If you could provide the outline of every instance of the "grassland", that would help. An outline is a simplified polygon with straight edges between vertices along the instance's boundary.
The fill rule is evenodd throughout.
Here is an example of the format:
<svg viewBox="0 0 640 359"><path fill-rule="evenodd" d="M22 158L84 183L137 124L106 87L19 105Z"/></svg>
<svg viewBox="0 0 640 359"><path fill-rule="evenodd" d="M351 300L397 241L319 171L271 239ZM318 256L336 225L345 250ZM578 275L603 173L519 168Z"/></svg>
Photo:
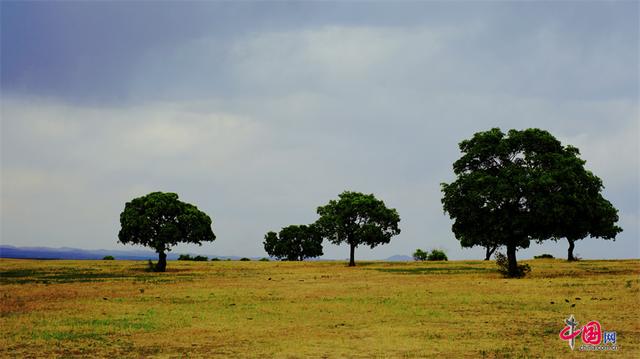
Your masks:
<svg viewBox="0 0 640 359"><path fill-rule="evenodd" d="M640 358L640 260L568 262L557 260L531 260L532 273L525 279L504 279L496 272L493 262L457 261L442 263L396 263L368 262L351 269L340 262L170 262L166 273L145 272L146 263L130 261L39 261L2 259L0 263L0 357L36 357L306 357L323 358L346 357L448 357L584 357L598 354L573 351L557 337L565 318L572 313L582 325L590 320L599 320L604 330L617 332L618 351L599 354L615 357Z"/></svg>

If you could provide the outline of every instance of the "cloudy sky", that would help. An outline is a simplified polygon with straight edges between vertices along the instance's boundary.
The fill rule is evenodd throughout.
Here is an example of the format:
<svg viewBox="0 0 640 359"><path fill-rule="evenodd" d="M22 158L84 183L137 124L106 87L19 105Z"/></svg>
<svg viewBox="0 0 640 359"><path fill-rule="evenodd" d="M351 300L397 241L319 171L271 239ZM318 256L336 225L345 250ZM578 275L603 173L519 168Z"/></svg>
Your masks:
<svg viewBox="0 0 640 359"><path fill-rule="evenodd" d="M576 253L585 258L627 258L640 256L639 75L639 2L371 2L49 2L1 2L1 181L1 243L13 245L118 249L119 214L128 200L157 190L175 192L213 217L216 242L199 247L181 246L174 251L224 255L263 256L262 242L265 232L291 224L309 223L318 218L314 210L347 189L373 194L400 212L402 233L386 246L357 249L356 258L384 258L396 254L410 254L417 248L442 248L454 259L482 257L481 249L462 249L450 230L451 220L442 212L439 183L453 180L451 164L460 156L457 143L476 132L499 126L502 130L536 127L549 130L564 143L579 147L588 167L605 183L604 195L619 209L622 232L615 242L589 238L577 244ZM565 257L567 244L564 240L518 251L522 259L544 252ZM347 247L325 246L325 258L347 258Z"/></svg>

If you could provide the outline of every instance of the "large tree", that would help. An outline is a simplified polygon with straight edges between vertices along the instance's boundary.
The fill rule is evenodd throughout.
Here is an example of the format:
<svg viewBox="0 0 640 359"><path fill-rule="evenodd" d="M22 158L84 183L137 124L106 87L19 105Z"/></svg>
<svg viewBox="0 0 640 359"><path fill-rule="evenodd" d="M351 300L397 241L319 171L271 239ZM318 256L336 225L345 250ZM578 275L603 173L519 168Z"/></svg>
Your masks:
<svg viewBox="0 0 640 359"><path fill-rule="evenodd" d="M586 162L579 158L579 149L567 145L565 155L558 160L553 180L553 186L547 186L551 191L536 197L540 208L550 208L540 216L547 215L546 219L547 223L551 223L554 241L560 238L566 238L569 243L567 260L572 261L576 260L573 251L575 247L575 241L580 240L589 236L594 238L611 239L615 240L616 235L623 230L616 224L618 218L617 209L607 200L602 195L603 184L600 178L584 168Z"/></svg>
<svg viewBox="0 0 640 359"><path fill-rule="evenodd" d="M571 235L571 219L577 220L576 216L569 216L572 210L582 213L595 212L593 202L581 194L589 193L576 178L581 178L590 173L583 168L584 162L579 158L577 149L571 146L564 146L548 132L541 129L511 130L506 134L496 128L488 131L476 133L471 139L462 141L459 146L463 156L452 165L457 179L450 184L442 183L443 196L442 201L444 209L454 221L452 230L463 247L482 246L506 246L510 276L518 276L519 272L516 257L517 248L527 248L532 240L541 241ZM599 230L594 227L583 233L597 234ZM573 201L576 196L585 199L580 203ZM612 216L608 216L606 222L612 226Z"/></svg>
<svg viewBox="0 0 640 359"><path fill-rule="evenodd" d="M347 243L350 247L350 259L349 266L355 266L354 252L359 245L367 245L371 248L388 243L393 236L400 233L399 223L400 219L397 210L387 208L383 201L376 199L373 194L364 194L357 192L345 191L339 195L339 200L330 200L327 205L318 207L317 212L321 217L315 223L322 236L335 244Z"/></svg>
<svg viewBox="0 0 640 359"><path fill-rule="evenodd" d="M265 240L263 243L265 251L271 256L282 260L297 261L301 261L307 258L317 257L323 255L322 238L316 229L314 225L291 225L281 229L278 235L272 231L268 232L265 236Z"/></svg>
<svg viewBox="0 0 640 359"><path fill-rule="evenodd" d="M120 216L121 229L118 235L120 242L124 244L134 244L146 246L154 249L159 254L159 260L155 267L155 271L162 272L166 271L166 252L170 251L171 247L181 242L186 243L194 243L200 245L206 241L215 241L215 236L211 227L212 222L209 216L191 204L180 201L177 194L173 193L153 192L126 203L124 210Z"/></svg>

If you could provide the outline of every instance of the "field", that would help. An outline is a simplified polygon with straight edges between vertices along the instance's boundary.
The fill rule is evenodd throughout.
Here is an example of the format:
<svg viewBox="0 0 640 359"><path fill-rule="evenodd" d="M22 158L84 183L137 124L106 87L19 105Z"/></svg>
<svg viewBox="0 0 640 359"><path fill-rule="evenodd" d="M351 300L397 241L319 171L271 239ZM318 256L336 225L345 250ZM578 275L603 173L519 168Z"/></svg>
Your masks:
<svg viewBox="0 0 640 359"><path fill-rule="evenodd" d="M640 260L569 262L558 260L530 260L532 271L526 279L504 279L496 272L494 262L468 261L416 263L360 262L356 268L346 267L344 262L169 262L167 273L145 272L146 263L131 261L46 261L1 259L0 264L0 357L248 357L323 358L346 357L368 358L375 357L497 357L504 358L539 357L583 357L597 354L578 351L582 343L578 338L574 352L558 335L565 319L573 313L581 326L592 320L599 320L604 331L616 331L618 350L601 353L613 357L640 358Z"/></svg>

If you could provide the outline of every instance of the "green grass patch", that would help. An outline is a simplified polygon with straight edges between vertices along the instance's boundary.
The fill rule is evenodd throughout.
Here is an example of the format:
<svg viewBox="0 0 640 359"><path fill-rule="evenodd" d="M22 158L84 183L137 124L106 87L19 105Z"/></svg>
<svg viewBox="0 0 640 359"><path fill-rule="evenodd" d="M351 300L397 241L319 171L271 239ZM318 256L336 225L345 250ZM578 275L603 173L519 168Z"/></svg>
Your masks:
<svg viewBox="0 0 640 359"><path fill-rule="evenodd" d="M108 336L120 334L133 331L152 332L158 328L155 319L156 314L155 310L148 310L133 317L88 318L70 318L64 319L56 323L56 327L60 327L65 329L52 330L48 329L34 331L30 334L33 339L40 339L50 341L75 341L84 340L105 341ZM53 324L48 321L42 321L38 327L50 326Z"/></svg>
<svg viewBox="0 0 640 359"><path fill-rule="evenodd" d="M155 330L157 327L153 320L147 316L136 318L114 318L81 320L72 320L68 322L74 326L79 326L91 328L98 332L113 332L125 330L142 331L146 332Z"/></svg>
<svg viewBox="0 0 640 359"><path fill-rule="evenodd" d="M72 341L85 340L104 341L104 334L96 333L92 333L69 331L41 331L32 333L32 339L40 339L50 341Z"/></svg>
<svg viewBox="0 0 640 359"><path fill-rule="evenodd" d="M461 273L467 274L475 272L480 273L493 272L497 272L497 270L492 268L481 267L455 266L450 267L429 267L407 268L371 268L376 271L400 274L463 274Z"/></svg>
<svg viewBox="0 0 640 359"><path fill-rule="evenodd" d="M111 280L134 280L139 282L152 283L165 283L178 281L188 281L193 280L194 275L190 273L173 274L170 276L160 274L141 272L126 272L122 273L114 272L104 272L91 269L83 269L79 270L67 268L50 271L32 270L10 270L0 272L0 285L37 283L48 284L66 283L87 282L97 282Z"/></svg>

